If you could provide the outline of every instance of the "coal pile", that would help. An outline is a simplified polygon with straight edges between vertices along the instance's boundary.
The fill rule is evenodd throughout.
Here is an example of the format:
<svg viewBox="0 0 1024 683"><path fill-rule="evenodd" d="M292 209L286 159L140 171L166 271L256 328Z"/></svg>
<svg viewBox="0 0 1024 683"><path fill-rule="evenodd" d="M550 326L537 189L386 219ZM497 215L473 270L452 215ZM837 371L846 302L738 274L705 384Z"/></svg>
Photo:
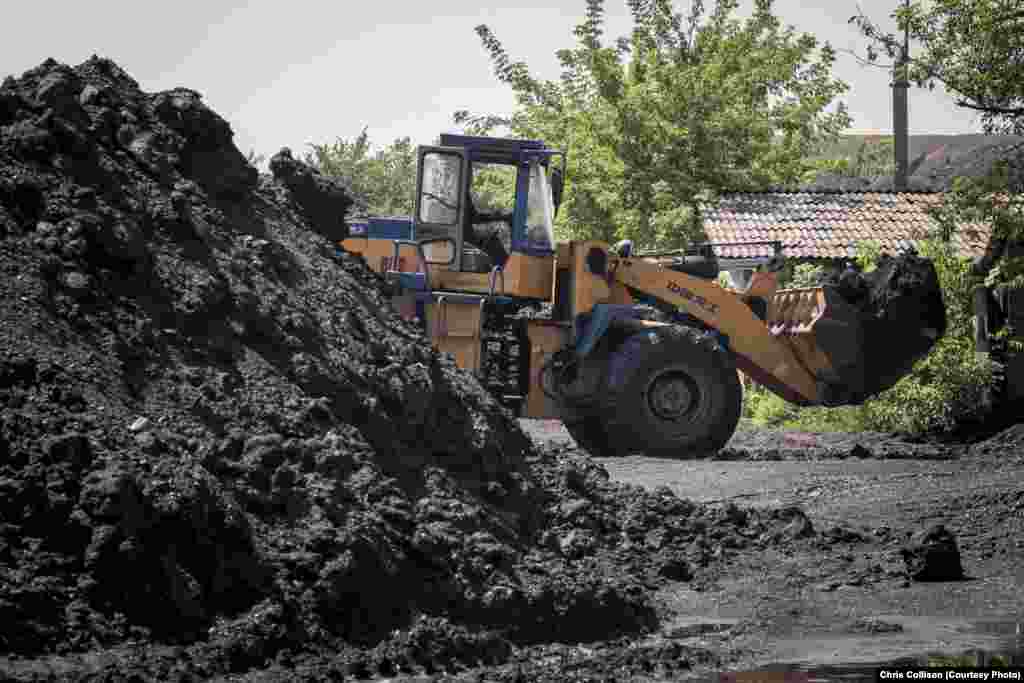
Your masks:
<svg viewBox="0 0 1024 683"><path fill-rule="evenodd" d="M610 484L603 469L568 453L535 451L528 437L473 377L436 353L380 296L380 281L358 257L334 254L350 201L344 188L281 153L272 162L274 176L259 176L233 144L230 126L187 88L149 94L113 62L95 56L74 69L51 60L0 87L0 593L0 666L5 677L70 679L128 671L146 678L204 677L268 667L317 671L316 676L434 672L506 660L514 648L555 639L568 642L644 632L657 624L649 588L663 581L697 581L708 563L751 542L767 542L772 524L736 510L712 513L673 496Z"/></svg>

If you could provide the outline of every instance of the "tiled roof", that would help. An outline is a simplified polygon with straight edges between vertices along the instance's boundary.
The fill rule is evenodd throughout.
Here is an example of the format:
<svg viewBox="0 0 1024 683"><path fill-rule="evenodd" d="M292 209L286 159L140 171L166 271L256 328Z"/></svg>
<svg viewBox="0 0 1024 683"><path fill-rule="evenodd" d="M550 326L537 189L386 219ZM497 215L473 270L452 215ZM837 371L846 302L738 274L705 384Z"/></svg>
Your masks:
<svg viewBox="0 0 1024 683"><path fill-rule="evenodd" d="M942 193L882 192L766 192L762 193L730 193L722 195L718 201L703 208L705 233L711 242L782 241L784 254L792 258L825 259L856 257L856 243L872 239L880 244L884 253L896 254L906 251L916 241L938 230L938 225L925 211L941 201ZM961 253L971 258L983 253L990 232L985 224L971 223L963 226L954 239ZM730 246L715 249L720 258L747 258L772 255L771 246Z"/></svg>

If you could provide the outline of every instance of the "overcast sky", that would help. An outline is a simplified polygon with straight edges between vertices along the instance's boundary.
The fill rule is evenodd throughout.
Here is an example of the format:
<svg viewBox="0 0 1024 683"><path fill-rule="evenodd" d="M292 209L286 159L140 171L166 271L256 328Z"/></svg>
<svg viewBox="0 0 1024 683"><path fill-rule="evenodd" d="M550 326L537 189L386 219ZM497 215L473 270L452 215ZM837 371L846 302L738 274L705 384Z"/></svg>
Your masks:
<svg viewBox="0 0 1024 683"><path fill-rule="evenodd" d="M438 133L451 128L451 113L464 108L479 113L508 114L515 102L509 89L495 80L487 56L473 29L480 22L489 25L513 58L525 60L539 77L557 78L556 50L574 45L572 30L582 17L586 0L375 0L355 2L351 0L182 0L160 3L143 0L54 1L17 4L17 25L25 30L8 30L0 44L0 75L18 75L49 57L76 66L94 53L114 59L149 92L181 86L201 92L206 102L231 123L239 149L271 155L284 145L302 151L308 145L356 135L366 125L373 142L381 145L406 134L418 143L429 143ZM851 86L845 97L856 129L891 131L890 75L883 69L860 66L852 56L840 55L835 74ZM774 7L783 20L841 49L855 49L863 55L863 41L846 21L857 10L854 0L777 0ZM911 89L910 122L911 133L978 133L981 124L973 113L956 107L945 93ZM629 13L624 0L607 0L608 36L617 37L630 31ZM891 27L890 13L899 0L861 0L861 6L873 17ZM688 8L689 0L677 0L677 7Z"/></svg>

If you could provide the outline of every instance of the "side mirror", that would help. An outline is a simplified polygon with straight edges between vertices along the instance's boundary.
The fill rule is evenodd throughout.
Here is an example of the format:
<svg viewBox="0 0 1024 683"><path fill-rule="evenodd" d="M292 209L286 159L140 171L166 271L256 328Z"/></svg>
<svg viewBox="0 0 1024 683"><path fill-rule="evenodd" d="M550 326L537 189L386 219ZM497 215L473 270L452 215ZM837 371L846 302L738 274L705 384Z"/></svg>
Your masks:
<svg viewBox="0 0 1024 683"><path fill-rule="evenodd" d="M429 238L417 241L423 249L424 257L429 265L436 265L449 266L455 262L457 247L457 243L453 238L447 237L437 237L435 238Z"/></svg>
<svg viewBox="0 0 1024 683"><path fill-rule="evenodd" d="M551 173L551 181L552 196L554 207L554 215L557 215L558 209L561 203L564 187L564 178L561 168L554 168Z"/></svg>

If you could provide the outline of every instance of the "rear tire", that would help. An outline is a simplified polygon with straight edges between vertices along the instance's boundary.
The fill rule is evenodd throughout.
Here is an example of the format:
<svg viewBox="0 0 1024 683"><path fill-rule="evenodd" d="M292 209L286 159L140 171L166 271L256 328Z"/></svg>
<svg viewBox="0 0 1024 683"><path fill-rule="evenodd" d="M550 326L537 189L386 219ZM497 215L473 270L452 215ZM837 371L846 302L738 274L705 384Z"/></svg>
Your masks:
<svg viewBox="0 0 1024 683"><path fill-rule="evenodd" d="M710 334L688 327L664 326L630 336L612 355L609 366L607 403L603 412L607 417L604 427L610 453L640 452L654 457L687 458L701 457L718 450L727 443L735 431L742 410L742 388L732 359Z"/></svg>
<svg viewBox="0 0 1024 683"><path fill-rule="evenodd" d="M595 416L584 416L563 422L566 429L575 441L578 447L588 452L595 457L610 457L617 454L610 449L607 430L603 419Z"/></svg>

